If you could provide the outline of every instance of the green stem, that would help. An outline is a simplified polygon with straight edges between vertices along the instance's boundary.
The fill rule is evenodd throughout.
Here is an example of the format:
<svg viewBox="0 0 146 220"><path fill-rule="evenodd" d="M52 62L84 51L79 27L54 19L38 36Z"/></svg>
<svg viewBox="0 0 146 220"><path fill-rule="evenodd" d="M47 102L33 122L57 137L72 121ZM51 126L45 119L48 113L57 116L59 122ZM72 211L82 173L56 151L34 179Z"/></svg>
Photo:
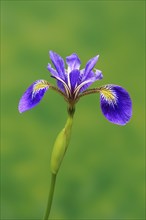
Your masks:
<svg viewBox="0 0 146 220"><path fill-rule="evenodd" d="M54 191L55 187L56 177L63 159L68 146L70 141L71 131L73 120L73 116L75 112L75 110L74 106L70 105L68 109L68 118L64 128L61 131L58 135L55 141L52 153L51 160L51 174L52 172L51 181L50 190L48 200L46 212L44 218L44 220L48 220L51 209L51 205L52 205Z"/></svg>
<svg viewBox="0 0 146 220"><path fill-rule="evenodd" d="M49 194L47 205L46 212L44 218L44 220L48 220L51 209L51 207L53 199L54 192L56 179L56 174L52 174L51 178L51 182Z"/></svg>

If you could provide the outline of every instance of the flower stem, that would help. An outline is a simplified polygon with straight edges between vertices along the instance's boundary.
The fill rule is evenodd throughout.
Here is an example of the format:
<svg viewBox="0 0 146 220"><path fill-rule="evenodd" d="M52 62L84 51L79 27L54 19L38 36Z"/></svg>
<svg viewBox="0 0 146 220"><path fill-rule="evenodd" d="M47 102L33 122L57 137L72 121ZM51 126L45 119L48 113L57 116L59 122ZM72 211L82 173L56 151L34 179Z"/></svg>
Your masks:
<svg viewBox="0 0 146 220"><path fill-rule="evenodd" d="M55 141L52 153L51 160L51 174L52 174L51 178L51 182L49 194L47 206L45 215L43 220L48 220L51 209L51 207L53 199L54 191L55 187L56 177L63 159L68 146L70 141L71 132L73 120L73 116L75 112L75 108L72 105L68 107L68 117L66 123L64 127L58 135Z"/></svg>
<svg viewBox="0 0 146 220"><path fill-rule="evenodd" d="M53 174L52 172L51 181L51 182L49 194L47 205L46 212L44 218L44 220L48 220L51 209L51 207L53 199L54 192L56 179L56 174Z"/></svg>

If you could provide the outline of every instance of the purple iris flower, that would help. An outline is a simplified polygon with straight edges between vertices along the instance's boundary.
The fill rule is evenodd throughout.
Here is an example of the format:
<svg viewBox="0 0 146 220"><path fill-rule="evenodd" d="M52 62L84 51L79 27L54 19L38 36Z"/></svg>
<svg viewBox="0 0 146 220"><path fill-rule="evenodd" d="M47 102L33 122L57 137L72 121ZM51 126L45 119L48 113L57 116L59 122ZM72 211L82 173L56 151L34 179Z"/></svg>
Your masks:
<svg viewBox="0 0 146 220"><path fill-rule="evenodd" d="M68 103L70 107L74 107L77 102L78 102L80 98L86 95L96 93L100 93L100 103L102 112L105 117L111 122L115 124L124 125L129 121L132 115L132 104L131 99L127 91L123 88L117 85L110 84L102 86L98 88L88 89L88 87L94 83L94 82L103 78L102 72L94 67L97 63L99 56L98 55L89 60L86 65L85 68L80 70L81 63L79 57L74 53L67 57L66 58L67 69L65 66L65 63L61 56L54 52L50 50L50 58L55 68L53 68L49 62L47 68L51 74L52 77L56 79L57 83L57 88L45 80L38 80L33 83L25 92L20 100L18 109L20 113L28 110L36 106L42 99L44 95L48 89L52 89L61 94Z"/></svg>

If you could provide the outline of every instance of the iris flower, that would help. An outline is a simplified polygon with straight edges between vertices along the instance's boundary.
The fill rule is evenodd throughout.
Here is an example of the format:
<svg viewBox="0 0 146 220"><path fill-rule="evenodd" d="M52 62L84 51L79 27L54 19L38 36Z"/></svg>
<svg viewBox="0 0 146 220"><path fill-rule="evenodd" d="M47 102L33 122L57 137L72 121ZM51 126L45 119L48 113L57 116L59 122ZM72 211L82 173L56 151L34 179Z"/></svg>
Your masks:
<svg viewBox="0 0 146 220"><path fill-rule="evenodd" d="M88 89L94 82L103 78L102 72L94 67L97 63L99 56L98 55L89 60L86 65L85 68L80 70L81 63L79 57L74 53L67 57L66 58L66 67L64 61L61 56L54 52L50 51L50 58L54 66L53 68L49 62L47 68L53 78L56 78L57 86L52 85L47 81L42 79L34 82L25 92L20 100L18 109L20 113L24 112L38 105L44 96L45 93L50 89L52 89L58 93L63 96L68 105L68 117L66 123L64 127L59 133L55 141L51 157L51 181L49 194L47 206L44 218L44 220L48 220L51 208L57 173L58 173L60 167L69 144L71 135L73 119L75 108L76 103L83 97L87 95L99 93L100 95L100 104L102 112L106 119L115 124L121 125L125 125L130 119L132 115L132 103L130 97L128 93L125 89L120 86L112 84L101 86L97 88Z"/></svg>
<svg viewBox="0 0 146 220"><path fill-rule="evenodd" d="M42 79L34 82L25 92L20 100L18 109L20 113L24 112L36 106L41 101L48 89L53 89L64 97L65 101L69 104L71 110L73 109L80 98L86 95L98 93L100 94L100 104L102 112L106 119L115 124L121 125L125 125L130 119L132 115L132 104L131 99L128 93L125 89L120 86L112 84L108 84L103 86L97 87L99 88L88 89L94 82L103 78L102 72L94 67L97 63L99 56L98 55L90 59L87 63L84 69L80 69L81 62L78 56L74 53L66 57L66 66L62 57L56 53L50 50L49 54L54 67L53 68L49 62L47 68L53 78L55 78L58 86L53 86L47 81Z"/></svg>

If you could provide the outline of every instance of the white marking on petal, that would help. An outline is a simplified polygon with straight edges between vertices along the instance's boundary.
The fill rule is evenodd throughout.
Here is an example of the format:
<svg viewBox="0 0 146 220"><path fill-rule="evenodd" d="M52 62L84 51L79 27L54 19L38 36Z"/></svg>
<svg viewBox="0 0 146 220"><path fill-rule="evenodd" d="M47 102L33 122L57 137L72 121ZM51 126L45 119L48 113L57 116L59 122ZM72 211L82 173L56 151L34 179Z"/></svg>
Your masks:
<svg viewBox="0 0 146 220"><path fill-rule="evenodd" d="M71 72L67 71L67 78L68 86L70 89L71 91L71 86L70 77L70 73Z"/></svg>
<svg viewBox="0 0 146 220"><path fill-rule="evenodd" d="M63 81L60 77L56 76L55 78L63 83L66 93L68 97L71 96L71 91L69 87L64 80Z"/></svg>
<svg viewBox="0 0 146 220"><path fill-rule="evenodd" d="M91 80L87 80L83 82L79 85L78 86L74 91L75 97L76 98L81 88L86 84L90 82L91 82Z"/></svg>

